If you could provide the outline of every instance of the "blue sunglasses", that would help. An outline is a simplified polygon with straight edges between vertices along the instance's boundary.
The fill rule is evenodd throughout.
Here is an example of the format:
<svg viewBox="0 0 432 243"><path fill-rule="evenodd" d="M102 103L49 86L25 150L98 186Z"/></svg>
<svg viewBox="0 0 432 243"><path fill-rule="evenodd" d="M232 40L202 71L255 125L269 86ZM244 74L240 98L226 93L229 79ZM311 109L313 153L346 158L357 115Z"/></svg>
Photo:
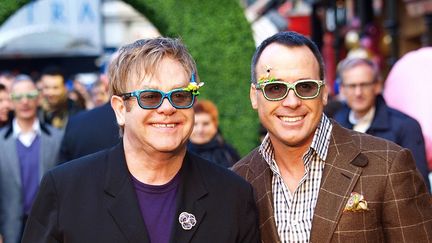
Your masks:
<svg viewBox="0 0 432 243"><path fill-rule="evenodd" d="M143 109L156 109L162 105L164 99L167 98L170 103L174 108L179 109L186 109L191 107L194 103L196 95L191 91L185 90L184 88L175 89L170 91L166 93L162 91L153 89L138 90L128 93L124 93L120 95L124 101L132 97L136 98L139 105Z"/></svg>

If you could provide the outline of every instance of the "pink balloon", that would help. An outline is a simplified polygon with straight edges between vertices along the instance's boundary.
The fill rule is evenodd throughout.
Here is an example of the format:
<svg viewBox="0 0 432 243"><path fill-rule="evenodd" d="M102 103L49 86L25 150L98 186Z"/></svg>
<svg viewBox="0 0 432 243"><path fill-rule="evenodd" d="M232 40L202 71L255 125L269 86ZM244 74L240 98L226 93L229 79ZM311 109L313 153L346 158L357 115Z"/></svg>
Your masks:
<svg viewBox="0 0 432 243"><path fill-rule="evenodd" d="M384 95L385 99L389 106L400 110L416 119L421 125L426 145L426 149L429 168L432 168L432 47L425 47L414 51L412 51L403 56L393 67L390 72L385 83Z"/></svg>

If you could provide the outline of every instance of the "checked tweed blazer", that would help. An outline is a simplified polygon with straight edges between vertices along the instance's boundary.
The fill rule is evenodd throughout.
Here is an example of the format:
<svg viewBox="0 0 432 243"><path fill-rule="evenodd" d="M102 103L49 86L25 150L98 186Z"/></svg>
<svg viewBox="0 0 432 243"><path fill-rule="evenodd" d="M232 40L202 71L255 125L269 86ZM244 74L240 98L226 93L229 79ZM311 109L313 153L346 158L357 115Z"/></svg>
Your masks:
<svg viewBox="0 0 432 243"><path fill-rule="evenodd" d="M321 182L318 200L314 212L310 242L432 242L432 199L420 174L416 169L414 159L409 151L389 141L345 129L332 120L333 127L329 149ZM259 210L261 238L263 243L272 243L281 242L277 232L273 208L273 198L271 182L272 172L257 148L236 164L232 169L253 185ZM369 210L359 212L343 211L352 191L363 195L368 203Z"/></svg>

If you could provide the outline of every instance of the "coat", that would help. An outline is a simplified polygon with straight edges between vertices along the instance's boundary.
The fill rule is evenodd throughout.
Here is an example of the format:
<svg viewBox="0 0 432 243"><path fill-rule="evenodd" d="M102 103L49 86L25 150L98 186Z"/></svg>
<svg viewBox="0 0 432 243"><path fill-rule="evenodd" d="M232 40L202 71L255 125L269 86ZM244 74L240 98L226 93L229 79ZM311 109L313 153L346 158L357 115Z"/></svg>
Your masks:
<svg viewBox="0 0 432 243"><path fill-rule="evenodd" d="M387 106L383 97L380 95L376 97L375 111L375 115L371 124L366 133L375 136L387 139L405 148L410 149L413 154L417 167L422 175L430 192L430 183L428 177L429 172L426 157L425 144L420 124L416 120L401 112ZM350 108L345 104L335 115L334 119L340 124L348 129L352 129L354 125L349 122L349 116Z"/></svg>
<svg viewBox="0 0 432 243"><path fill-rule="evenodd" d="M119 243L123 242L140 243L149 243L149 237L140 211L137 197L128 171L122 142L111 149L101 151L61 165L45 176L28 220L22 242L27 243L65 242L70 243ZM233 172L191 154L187 153L180 172L181 180L177 197L177 205L176 218L173 225L166 225L172 229L171 242L179 243L186 242L252 242L259 242L258 221L252 186ZM194 215L196 219L196 225L189 230L183 229L177 218L181 212L187 212Z"/></svg>
<svg viewBox="0 0 432 243"><path fill-rule="evenodd" d="M60 153L60 158L61 162L65 162L74 159L111 147L119 143L120 139L119 130L114 112L109 102L104 105L85 112L81 112L73 116L71 116L66 126Z"/></svg>
<svg viewBox="0 0 432 243"><path fill-rule="evenodd" d="M409 151L389 141L346 129L333 122L333 126L328 153L324 168L317 202L315 207L310 238L310 242L429 242L432 238L432 200L420 175L416 169L414 161ZM273 209L272 178L272 172L257 148L235 165L232 169L252 184L255 190L259 211L260 229L263 243L276 243L280 241L277 231ZM368 210L359 212L343 211L352 192L356 192L362 194L368 203Z"/></svg>
<svg viewBox="0 0 432 243"><path fill-rule="evenodd" d="M0 233L3 235L5 243L18 243L22 234L23 224L23 201L20 168L16 147L16 139L13 135L12 122L10 125L0 130L0 217ZM58 164L60 144L63 132L48 125L40 124L41 130L40 160L39 173L41 179L43 174L53 167Z"/></svg>

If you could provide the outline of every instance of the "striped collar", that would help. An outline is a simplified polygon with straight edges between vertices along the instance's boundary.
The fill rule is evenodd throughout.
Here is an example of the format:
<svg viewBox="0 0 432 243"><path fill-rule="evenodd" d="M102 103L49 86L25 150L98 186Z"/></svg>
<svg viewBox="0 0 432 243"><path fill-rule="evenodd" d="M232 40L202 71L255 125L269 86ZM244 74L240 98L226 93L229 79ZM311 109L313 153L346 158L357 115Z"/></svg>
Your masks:
<svg viewBox="0 0 432 243"><path fill-rule="evenodd" d="M307 153L311 150L315 151L321 160L325 161L327 156L329 144L330 144L331 131L333 127L328 117L324 114L323 114L315 132L312 143L311 142L310 148ZM271 143L268 132L260 146L259 151L262 155L266 162L271 166L274 160L274 149Z"/></svg>

